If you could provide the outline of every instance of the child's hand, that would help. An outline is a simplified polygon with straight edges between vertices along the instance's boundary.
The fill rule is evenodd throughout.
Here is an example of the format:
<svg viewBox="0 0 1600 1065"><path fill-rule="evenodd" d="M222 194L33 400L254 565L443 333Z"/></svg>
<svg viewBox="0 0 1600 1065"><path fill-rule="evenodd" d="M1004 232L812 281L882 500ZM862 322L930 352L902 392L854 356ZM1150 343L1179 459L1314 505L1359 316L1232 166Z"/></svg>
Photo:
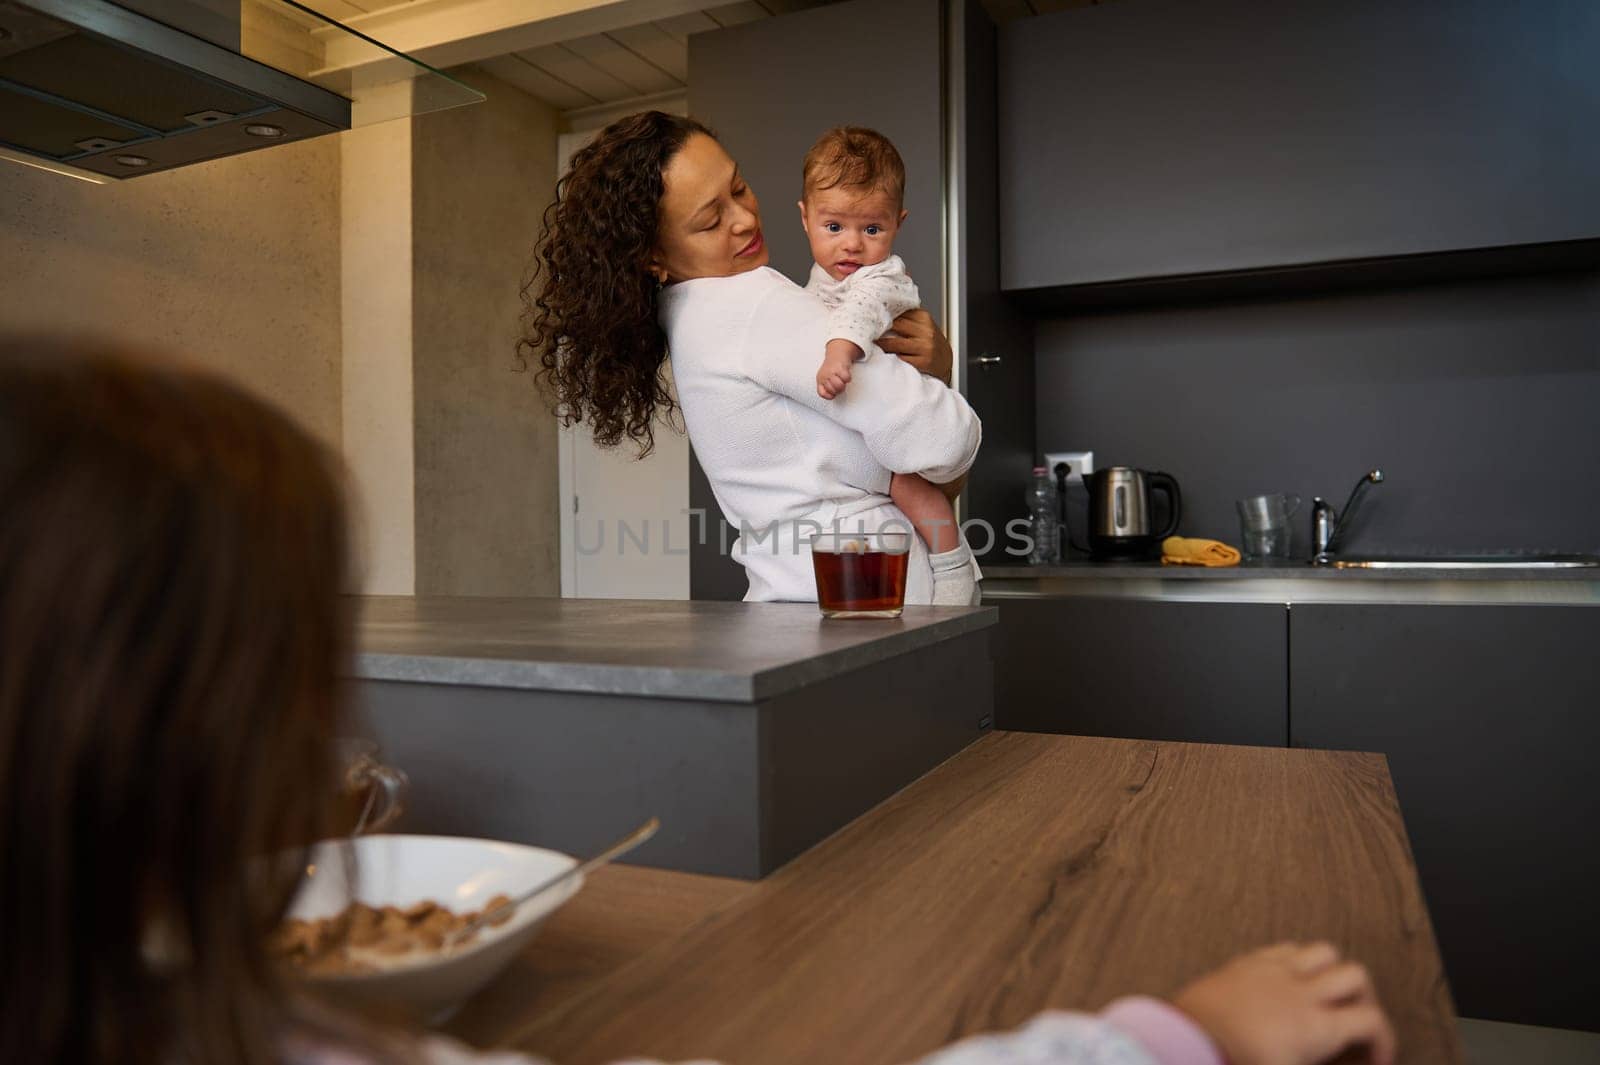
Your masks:
<svg viewBox="0 0 1600 1065"><path fill-rule="evenodd" d="M828 342L824 361L817 375L818 394L823 398L831 400L843 392L851 380L851 364L863 355L860 348L849 340L833 339Z"/></svg>
<svg viewBox="0 0 1600 1065"><path fill-rule="evenodd" d="M1374 1065L1390 1065L1395 1056L1395 1037L1365 969L1357 963L1341 960L1338 950L1327 942L1308 945L1280 944L1243 955L1189 985L1175 996L1172 1003L1204 1028L1232 1065L1316 1065L1352 1048L1360 1048Z"/></svg>
<svg viewBox="0 0 1600 1065"><path fill-rule="evenodd" d="M850 365L848 361L837 363L826 359L817 376L818 393L822 398L831 400L843 392L851 379Z"/></svg>

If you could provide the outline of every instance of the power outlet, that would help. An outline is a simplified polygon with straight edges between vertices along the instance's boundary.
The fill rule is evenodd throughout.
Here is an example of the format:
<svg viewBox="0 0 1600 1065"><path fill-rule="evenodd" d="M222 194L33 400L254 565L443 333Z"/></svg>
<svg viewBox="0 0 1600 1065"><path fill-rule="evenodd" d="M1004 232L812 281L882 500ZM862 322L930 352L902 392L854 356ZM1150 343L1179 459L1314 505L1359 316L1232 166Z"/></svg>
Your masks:
<svg viewBox="0 0 1600 1065"><path fill-rule="evenodd" d="M1082 474L1094 472L1094 451L1071 451L1045 453L1045 464L1053 478L1055 466L1059 463L1067 463L1070 468L1067 484L1082 484Z"/></svg>

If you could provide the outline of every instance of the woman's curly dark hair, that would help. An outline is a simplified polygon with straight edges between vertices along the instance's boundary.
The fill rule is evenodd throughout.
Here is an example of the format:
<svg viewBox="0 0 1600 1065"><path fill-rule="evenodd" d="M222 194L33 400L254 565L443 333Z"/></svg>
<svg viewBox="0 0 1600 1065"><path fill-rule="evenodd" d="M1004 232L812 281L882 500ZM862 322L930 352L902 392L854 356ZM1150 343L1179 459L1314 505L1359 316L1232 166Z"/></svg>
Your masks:
<svg viewBox="0 0 1600 1065"><path fill-rule="evenodd" d="M712 134L706 126L689 118L649 110L617 120L573 156L567 173L558 182L556 200L546 209L532 272L522 287L524 334L517 344L518 357L539 362L538 381L551 395L554 411L565 426L586 421L600 447L616 446L626 436L638 445L641 458L652 450L654 418L677 407L660 372L666 356L666 335L657 322L658 283L647 270L657 240L658 212L664 189L663 170L694 133Z"/></svg>

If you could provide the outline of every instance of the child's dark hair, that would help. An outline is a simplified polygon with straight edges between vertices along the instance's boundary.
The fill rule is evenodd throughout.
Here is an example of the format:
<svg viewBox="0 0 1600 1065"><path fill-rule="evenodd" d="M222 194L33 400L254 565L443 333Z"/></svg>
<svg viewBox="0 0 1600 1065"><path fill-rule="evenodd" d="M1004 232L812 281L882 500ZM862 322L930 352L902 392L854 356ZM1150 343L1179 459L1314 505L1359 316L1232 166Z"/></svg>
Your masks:
<svg viewBox="0 0 1600 1065"><path fill-rule="evenodd" d="M864 194L882 190L889 194L898 206L904 204L905 168L900 155L890 140L877 131L861 127L845 126L831 129L822 134L807 153L803 165L803 188L805 196L817 190L836 188L860 189Z"/></svg>
<svg viewBox="0 0 1600 1065"><path fill-rule="evenodd" d="M349 645L344 506L337 460L286 416L218 376L101 344L0 336L0 944L0 1061L132 1065L150 1062L278 1063L293 1018L282 976L266 955L265 935L281 919L302 876L305 846L327 832L336 783L330 740L343 718L341 674Z"/></svg>

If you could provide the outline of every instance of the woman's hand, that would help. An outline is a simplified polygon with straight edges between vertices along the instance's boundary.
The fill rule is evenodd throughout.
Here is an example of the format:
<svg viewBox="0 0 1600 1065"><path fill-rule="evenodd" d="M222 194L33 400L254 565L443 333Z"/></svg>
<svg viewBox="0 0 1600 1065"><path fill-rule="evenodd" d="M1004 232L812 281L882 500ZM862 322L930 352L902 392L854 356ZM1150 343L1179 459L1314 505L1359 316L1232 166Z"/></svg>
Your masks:
<svg viewBox="0 0 1600 1065"><path fill-rule="evenodd" d="M939 329L929 312L923 308L916 308L901 315L894 320L892 327L896 335L887 335L876 341L883 351L895 354L921 372L950 384L953 359L953 352L948 340Z"/></svg>
<svg viewBox="0 0 1600 1065"><path fill-rule="evenodd" d="M1341 961L1338 949L1326 942L1308 945L1283 943L1243 955L1187 986L1172 1001L1208 1033L1231 1065L1316 1065L1352 1048L1365 1048L1373 1065L1390 1065L1395 1055L1395 1035L1379 1004L1368 973L1358 962Z"/></svg>

